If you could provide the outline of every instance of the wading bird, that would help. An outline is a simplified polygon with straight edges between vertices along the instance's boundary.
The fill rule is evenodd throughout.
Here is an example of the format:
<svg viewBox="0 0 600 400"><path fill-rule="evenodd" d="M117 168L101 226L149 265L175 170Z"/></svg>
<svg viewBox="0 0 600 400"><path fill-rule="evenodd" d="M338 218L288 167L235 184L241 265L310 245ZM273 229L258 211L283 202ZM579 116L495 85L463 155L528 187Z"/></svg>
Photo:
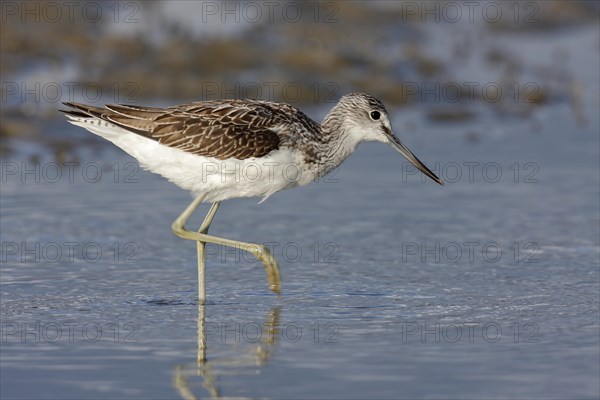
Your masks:
<svg viewBox="0 0 600 400"><path fill-rule="evenodd" d="M110 141L137 159L141 166L166 178L180 187L191 192L196 197L171 226L174 233L183 238L196 241L198 249L199 298L202 303L205 299L205 242L233 247L250 252L260 260L266 269L270 288L275 292L280 293L280 275L276 261L265 246L216 237L208 234L208 230L221 201L232 198L261 196L264 200L276 192L315 181L340 165L356 148L359 143L369 141L388 143L427 176L443 186L442 181L419 160L393 133L388 114L382 102L368 94L354 93L343 96L326 116L321 124L315 122L298 109L287 104L255 100L227 100L198 102L166 108L157 108L132 105L107 105L102 108L71 102L63 103L71 109L64 111L72 124L82 127ZM184 226L201 202L211 202L212 206L198 231L187 230ZM250 180L238 173L253 167L255 172ZM299 172L290 180L289 171L290 164Z"/></svg>

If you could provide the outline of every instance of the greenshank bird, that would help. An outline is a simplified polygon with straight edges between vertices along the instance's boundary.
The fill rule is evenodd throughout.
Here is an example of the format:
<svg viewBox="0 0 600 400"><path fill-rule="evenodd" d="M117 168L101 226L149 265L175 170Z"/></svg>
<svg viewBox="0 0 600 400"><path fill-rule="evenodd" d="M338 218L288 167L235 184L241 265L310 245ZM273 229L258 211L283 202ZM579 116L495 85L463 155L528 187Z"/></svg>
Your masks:
<svg viewBox="0 0 600 400"><path fill-rule="evenodd" d="M199 300L205 302L205 244L210 243L232 247L250 252L262 262L266 270L270 289L279 294L281 285L278 265L266 246L227 239L209 235L208 230L222 200L243 197L262 197L261 202L276 192L293 187L305 185L322 177L340 165L356 148L360 142L375 141L389 144L423 173L441 185L442 181L429 169L393 134L389 116L382 102L371 95L360 93L352 93L342 97L326 116L321 124L314 121L297 108L284 103L256 100L227 100L195 102L167 108L158 108L133 105L107 105L103 108L72 102L63 103L71 109L64 110L70 122L110 141L137 159L141 166L164 177L194 195L194 199L172 225L175 235L197 242L198 258ZM199 230L193 232L185 228L185 224L201 202L213 203Z"/></svg>

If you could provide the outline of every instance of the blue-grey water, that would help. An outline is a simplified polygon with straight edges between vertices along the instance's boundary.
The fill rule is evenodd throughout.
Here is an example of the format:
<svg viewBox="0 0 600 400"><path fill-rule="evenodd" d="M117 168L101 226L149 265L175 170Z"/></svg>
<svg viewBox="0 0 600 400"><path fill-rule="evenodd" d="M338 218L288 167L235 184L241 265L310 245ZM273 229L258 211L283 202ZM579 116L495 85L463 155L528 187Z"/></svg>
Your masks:
<svg viewBox="0 0 600 400"><path fill-rule="evenodd" d="M393 18L376 29L360 22L348 24L353 33L333 24L325 33L336 33L334 51L356 41L343 55L350 61L331 73L341 96L353 75L374 76L374 96L387 76L417 83L453 82L483 85L500 83L505 91L498 103L478 99L449 104L433 99L416 99L412 107L389 108L396 134L447 183L443 188L419 175L398 154L384 144L365 144L333 174L314 184L276 194L260 206L255 199L225 201L210 230L216 235L270 245L282 272L282 295L269 292L263 267L244 253L207 246L207 306L198 306L195 244L172 235L170 225L192 198L158 176L139 169L133 159L100 140L62 120L42 125L42 136L76 142L79 162L59 171L47 148L33 140L11 141L11 156L2 152L0 186L0 397L4 399L349 398L403 399L426 398L463 399L598 399L600 395L600 188L599 57L597 13L589 22L569 22L568 2L521 3L521 17L529 18L532 5L558 5L549 23L491 29L451 23L406 25ZM28 40L34 57L48 53L59 62L35 61L31 67L6 71L6 81L61 82L93 79L106 60L118 72L125 63L103 43L108 36L93 39L100 50L83 54L92 58L79 66L68 52L41 51ZM441 63L441 75L425 82L410 61L419 54L399 52L408 42L419 41L423 57ZM199 24L199 18L183 2L174 10L169 2L169 15L184 16L197 30L227 29L233 35L248 27ZM139 14L140 24L108 25L108 33L144 29L159 44L164 26ZM277 79L278 57L264 59L246 74L257 80ZM432 120L432 108L449 108L451 117L467 110L473 118ZM2 111L16 106L27 117L32 103L8 96ZM171 82L173 72L158 62L149 75ZM547 97L531 104L526 101L531 83ZM368 56L363 67L346 54L363 49ZM79 40L82 30L57 38L56 43L72 37L84 48L92 41ZM314 73L300 54L298 70L302 76ZM199 224L209 206L202 206L189 227ZM331 104L308 111L318 120ZM144 99L150 104L169 105L171 99ZM285 40L288 26L271 34ZM55 103L36 105L55 113ZM271 41L256 44L264 55ZM230 71L218 79L231 82ZM30 25L22 28L43 37ZM509 19L516 7L505 7ZM525 92L515 91L514 80Z"/></svg>
<svg viewBox="0 0 600 400"><path fill-rule="evenodd" d="M195 244L175 237L168 227L190 200L188 194L155 175L135 168L132 159L110 145L58 177L48 161L37 173L27 161L5 160L1 199L2 245L1 314L2 318L1 397L18 399L179 398L225 397L280 398L599 398L599 141L597 114L584 127L576 127L568 106L547 107L541 131L532 130L526 120L492 119L495 129L481 132L479 141L467 141L468 124L428 124L415 110L393 114L394 125L409 147L446 180L445 188L421 179L398 154L383 144L365 144L333 175L316 184L277 194L259 206L256 199L225 201L210 232L227 237L270 243L281 268L283 285L281 297L269 292L261 265L243 254L209 246L205 316L206 362L198 362L198 317ZM402 132L406 119L418 122L418 132ZM72 134L87 135L73 127Z"/></svg>

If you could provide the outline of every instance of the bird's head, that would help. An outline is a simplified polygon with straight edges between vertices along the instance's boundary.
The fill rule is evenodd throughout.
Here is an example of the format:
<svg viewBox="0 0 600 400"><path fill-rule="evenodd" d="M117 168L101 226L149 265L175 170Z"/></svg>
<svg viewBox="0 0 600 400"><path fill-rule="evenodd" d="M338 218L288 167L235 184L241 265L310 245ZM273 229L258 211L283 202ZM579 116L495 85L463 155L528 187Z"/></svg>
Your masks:
<svg viewBox="0 0 600 400"><path fill-rule="evenodd" d="M438 183L444 185L443 181L439 178L414 155L393 133L391 123L387 112L382 102L376 98L367 94L361 93L352 93L342 97L329 115L338 120L337 122L341 124L343 134L346 140L356 144L366 141L376 141L386 143L390 145L401 154L418 169L423 173Z"/></svg>

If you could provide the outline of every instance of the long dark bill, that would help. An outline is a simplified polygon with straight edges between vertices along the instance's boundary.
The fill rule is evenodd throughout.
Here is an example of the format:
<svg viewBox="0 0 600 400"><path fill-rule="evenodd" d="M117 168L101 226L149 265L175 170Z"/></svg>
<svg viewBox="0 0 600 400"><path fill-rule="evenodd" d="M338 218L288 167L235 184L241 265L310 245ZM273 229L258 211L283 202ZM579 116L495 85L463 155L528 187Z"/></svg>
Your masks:
<svg viewBox="0 0 600 400"><path fill-rule="evenodd" d="M444 182L439 178L426 166L395 136L392 132L385 128L386 135L390 140L390 145L401 154L409 161L419 170L426 175L439 184L443 186Z"/></svg>

